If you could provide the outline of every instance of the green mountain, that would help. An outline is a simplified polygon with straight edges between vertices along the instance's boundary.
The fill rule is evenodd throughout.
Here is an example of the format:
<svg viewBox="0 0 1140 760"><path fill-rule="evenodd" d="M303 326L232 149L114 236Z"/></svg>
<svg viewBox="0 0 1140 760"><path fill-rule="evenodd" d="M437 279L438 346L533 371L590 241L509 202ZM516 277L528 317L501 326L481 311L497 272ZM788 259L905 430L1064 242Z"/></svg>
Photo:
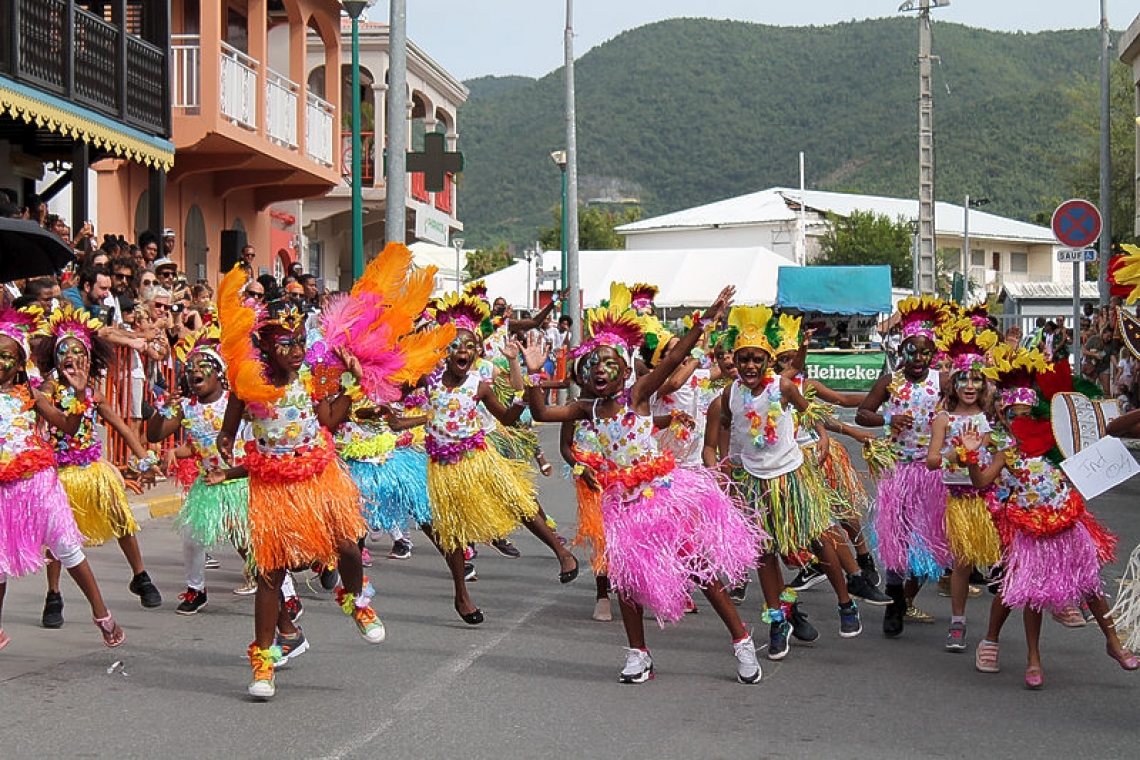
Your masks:
<svg viewBox="0 0 1140 760"><path fill-rule="evenodd" d="M580 202L617 195L640 198L646 217L774 186L798 186L798 151L805 153L809 188L912 197L917 193L917 21L911 16L814 27L778 27L737 22L690 19L669 20L628 31L583 55L576 64ZM964 194L991 199L987 211L1027 220L1067 192L1065 171L1088 146L1060 126L1071 117L1071 89L1097 83L1099 40L1097 29L1028 34L995 32L935 21L933 29L937 196L961 204ZM472 95L460 112L461 149L467 154L459 207L469 245L533 241L560 200L560 174L548 154L564 146L562 69L535 80L523 77L484 77L467 83Z"/></svg>

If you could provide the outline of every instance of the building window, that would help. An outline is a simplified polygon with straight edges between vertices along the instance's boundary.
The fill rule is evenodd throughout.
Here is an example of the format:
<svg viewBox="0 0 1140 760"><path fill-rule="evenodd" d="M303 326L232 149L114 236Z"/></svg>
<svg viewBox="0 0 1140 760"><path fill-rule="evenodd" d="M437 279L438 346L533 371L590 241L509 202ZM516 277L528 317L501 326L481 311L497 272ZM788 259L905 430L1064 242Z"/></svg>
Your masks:
<svg viewBox="0 0 1140 760"><path fill-rule="evenodd" d="M985 267L985 255L984 251L971 249L971 266L976 267Z"/></svg>
<svg viewBox="0 0 1140 760"><path fill-rule="evenodd" d="M1001 253L996 251L992 252L991 267L992 271L1001 271Z"/></svg>
<svg viewBox="0 0 1140 760"><path fill-rule="evenodd" d="M1012 252L1010 255L1010 273L1028 273L1029 269L1028 264L1028 253L1022 252Z"/></svg>
<svg viewBox="0 0 1140 760"><path fill-rule="evenodd" d="M306 237L305 242L307 249L307 263L306 272L312 274L318 279L322 278L322 243L309 240Z"/></svg>

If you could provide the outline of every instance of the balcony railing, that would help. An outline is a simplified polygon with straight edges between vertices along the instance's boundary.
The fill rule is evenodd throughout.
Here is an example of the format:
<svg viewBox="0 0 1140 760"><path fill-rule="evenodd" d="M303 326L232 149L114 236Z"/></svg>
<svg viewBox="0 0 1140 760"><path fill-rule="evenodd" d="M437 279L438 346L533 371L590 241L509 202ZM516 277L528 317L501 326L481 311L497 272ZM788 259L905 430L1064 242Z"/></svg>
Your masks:
<svg viewBox="0 0 1140 760"><path fill-rule="evenodd" d="M195 34L177 34L171 36L172 68L172 108L189 110L197 113L201 105L201 68L200 59L201 49L199 36Z"/></svg>
<svg viewBox="0 0 1140 760"><path fill-rule="evenodd" d="M308 154L313 160L330 167L334 166L333 143L333 127L335 119L335 110L331 104L309 91L307 95L306 114L306 149Z"/></svg>
<svg viewBox="0 0 1140 760"><path fill-rule="evenodd" d="M257 130L257 97L258 61L225 42L221 42L220 90L221 98L220 108L223 115L237 125L253 130Z"/></svg>
<svg viewBox="0 0 1140 760"><path fill-rule="evenodd" d="M153 134L166 135L168 130L167 50L126 31L125 18L115 25L69 0L3 0L0 6L0 71L20 82L79 104L119 121ZM167 22L161 3L145 6L144 13L151 14L149 28L166 29Z"/></svg>
<svg viewBox="0 0 1140 760"><path fill-rule="evenodd" d="M270 139L289 148L298 148L297 135L298 97L301 88L295 83L271 69L267 69L266 89L267 132Z"/></svg>

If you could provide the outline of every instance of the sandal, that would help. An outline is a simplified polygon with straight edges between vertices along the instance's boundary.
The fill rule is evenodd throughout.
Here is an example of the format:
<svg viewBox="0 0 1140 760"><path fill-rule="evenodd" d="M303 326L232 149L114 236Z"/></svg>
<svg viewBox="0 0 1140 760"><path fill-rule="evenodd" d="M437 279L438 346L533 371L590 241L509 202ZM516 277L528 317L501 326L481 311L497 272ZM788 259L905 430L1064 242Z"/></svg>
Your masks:
<svg viewBox="0 0 1140 760"><path fill-rule="evenodd" d="M1026 668L1025 675L1025 688L1031 690L1040 690L1043 686L1043 675L1042 668L1038 665L1031 665Z"/></svg>
<svg viewBox="0 0 1140 760"><path fill-rule="evenodd" d="M10 643L10 637L0 627L0 650L1 650Z"/></svg>
<svg viewBox="0 0 1140 760"><path fill-rule="evenodd" d="M125 634L113 619L109 611L105 618L93 618L94 625L100 629L103 639L105 645L110 648L119 647L125 640Z"/></svg>
<svg viewBox="0 0 1140 760"><path fill-rule="evenodd" d="M1110 645L1106 645L1106 650L1108 655L1113 659L1126 671L1134 671L1140 668L1140 660L1132 652L1125 648L1118 651L1114 652ZM0 648L4 645L0 640Z"/></svg>

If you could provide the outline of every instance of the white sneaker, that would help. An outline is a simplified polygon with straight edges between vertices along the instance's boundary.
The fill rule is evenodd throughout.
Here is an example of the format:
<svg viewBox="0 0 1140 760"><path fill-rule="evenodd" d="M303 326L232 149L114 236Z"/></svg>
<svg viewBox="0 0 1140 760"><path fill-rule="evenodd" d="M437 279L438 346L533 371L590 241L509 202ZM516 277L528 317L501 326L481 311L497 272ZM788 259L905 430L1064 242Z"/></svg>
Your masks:
<svg viewBox="0 0 1140 760"><path fill-rule="evenodd" d="M248 688L248 694L252 697L260 699L267 699L272 698L275 694L275 686L274 681L271 676L269 680L256 680L252 681Z"/></svg>
<svg viewBox="0 0 1140 760"><path fill-rule="evenodd" d="M652 659L648 651L634 648L626 648L626 663L618 680L623 683L643 683L654 678Z"/></svg>
<svg viewBox="0 0 1140 760"><path fill-rule="evenodd" d="M737 662L737 678L740 683L751 684L760 681L762 674L752 637L749 636L741 641L733 644L734 652Z"/></svg>

